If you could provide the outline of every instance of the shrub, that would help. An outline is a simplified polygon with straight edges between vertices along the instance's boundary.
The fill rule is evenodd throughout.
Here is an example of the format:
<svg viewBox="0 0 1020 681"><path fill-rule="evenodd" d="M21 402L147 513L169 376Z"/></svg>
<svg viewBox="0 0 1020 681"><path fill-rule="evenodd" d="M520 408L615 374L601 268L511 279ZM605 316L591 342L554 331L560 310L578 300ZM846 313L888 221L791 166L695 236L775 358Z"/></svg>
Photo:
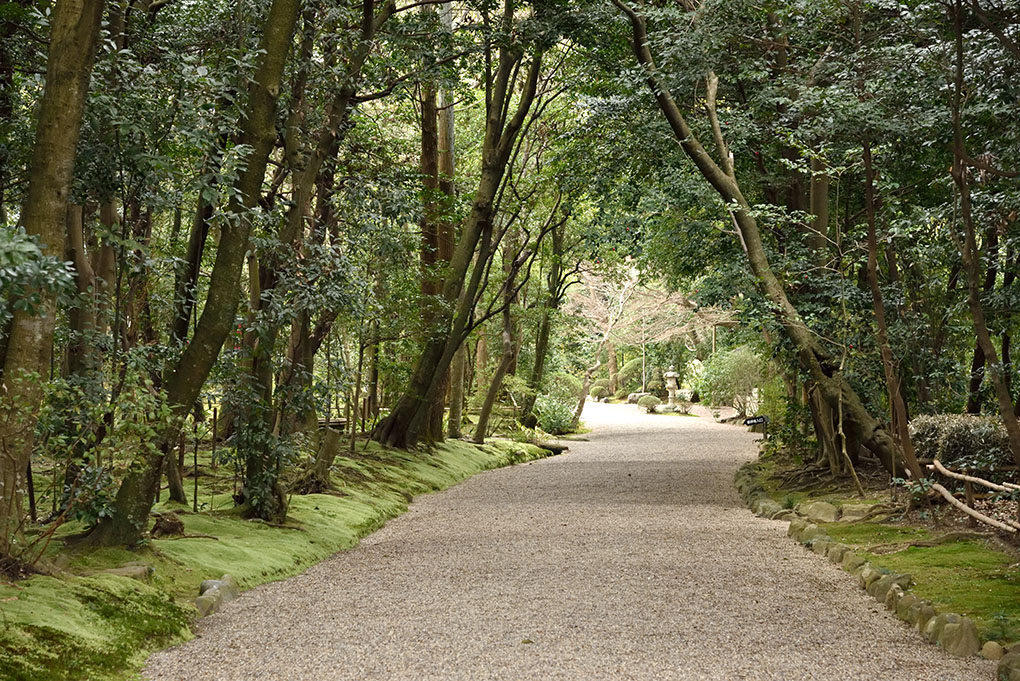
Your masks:
<svg viewBox="0 0 1020 681"><path fill-rule="evenodd" d="M645 395L638 400L638 406L646 409L648 413L656 413L656 407L663 403L660 399L654 395Z"/></svg>
<svg viewBox="0 0 1020 681"><path fill-rule="evenodd" d="M647 391L648 392L652 393L661 399L666 399L668 395L668 392L665 384L662 378L658 376L658 372L657 370L654 377L648 379L646 387Z"/></svg>
<svg viewBox="0 0 1020 681"><path fill-rule="evenodd" d="M684 400L678 400L675 402L676 410L677 412L686 415L691 413L692 406L693 406L691 402Z"/></svg>
<svg viewBox="0 0 1020 681"><path fill-rule="evenodd" d="M614 398L620 400L626 400L631 391L626 387L622 387L615 393Z"/></svg>
<svg viewBox="0 0 1020 681"><path fill-rule="evenodd" d="M621 390L626 389L627 393L632 392L640 388L642 380L642 359L638 357L626 362L620 369L618 373L618 380Z"/></svg>
<svg viewBox="0 0 1020 681"><path fill-rule="evenodd" d="M993 470L1000 467L1012 465L1013 461L1005 429L998 417L943 414L917 417L910 422L911 439L919 458L937 458L949 467Z"/></svg>
<svg viewBox="0 0 1020 681"><path fill-rule="evenodd" d="M546 380L546 394L569 404L576 401L582 393L583 385L581 380L569 374L561 372L550 374Z"/></svg>
<svg viewBox="0 0 1020 681"><path fill-rule="evenodd" d="M545 394L538 397L536 401L536 411L538 415L538 424L541 429L548 433L555 435L568 433L572 431L574 409L570 402L566 402L553 395Z"/></svg>
<svg viewBox="0 0 1020 681"><path fill-rule="evenodd" d="M706 399L713 405L732 405L740 415L746 415L748 400L752 392L762 381L762 362L748 346L742 346L732 350L714 355L705 365L704 370L699 380L698 391L702 399Z"/></svg>
<svg viewBox="0 0 1020 681"><path fill-rule="evenodd" d="M608 387L604 386L596 385L591 388L589 393L592 398L598 400L608 397L609 393Z"/></svg>
<svg viewBox="0 0 1020 681"><path fill-rule="evenodd" d="M608 389L610 385L610 380L607 378L601 378L593 381L593 386L606 388L608 394Z"/></svg>

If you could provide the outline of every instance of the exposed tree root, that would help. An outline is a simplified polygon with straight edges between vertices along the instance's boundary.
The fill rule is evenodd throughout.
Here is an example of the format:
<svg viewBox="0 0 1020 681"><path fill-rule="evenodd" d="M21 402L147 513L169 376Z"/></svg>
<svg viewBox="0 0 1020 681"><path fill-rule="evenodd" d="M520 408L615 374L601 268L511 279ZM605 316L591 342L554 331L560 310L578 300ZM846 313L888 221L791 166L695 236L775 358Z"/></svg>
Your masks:
<svg viewBox="0 0 1020 681"><path fill-rule="evenodd" d="M933 539L910 542L896 542L876 545L868 548L868 552L881 555L901 552L909 548L917 547L928 548L944 544L962 541L988 540L994 536L988 533L959 531L961 532L950 532Z"/></svg>

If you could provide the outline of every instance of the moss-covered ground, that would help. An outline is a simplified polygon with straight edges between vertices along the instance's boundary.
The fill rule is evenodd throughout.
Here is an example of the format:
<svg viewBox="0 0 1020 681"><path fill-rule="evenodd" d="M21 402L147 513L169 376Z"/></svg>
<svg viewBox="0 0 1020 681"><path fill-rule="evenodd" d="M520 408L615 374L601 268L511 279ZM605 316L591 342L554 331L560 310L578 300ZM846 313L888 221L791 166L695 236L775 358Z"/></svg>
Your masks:
<svg viewBox="0 0 1020 681"><path fill-rule="evenodd" d="M983 639L1009 642L1020 641L1020 555L1015 548L1000 542L971 537L971 533L979 530L968 526L962 516L950 508L930 508L878 517L873 521L828 523L823 528L834 540L852 547L879 569L910 574L916 583L912 592L934 603L940 611L961 613L974 620ZM860 471L865 485L865 499L856 494L849 480L831 481L793 489L783 484L795 466L778 455L759 458L760 481L770 497L782 506L790 508L806 501L826 501L835 505L890 503L891 495L886 476L880 471ZM936 542L950 533L959 534L961 541ZM936 544L928 546L911 546L920 543Z"/></svg>
<svg viewBox="0 0 1020 681"><path fill-rule="evenodd" d="M230 573L245 588L294 575L336 552L354 546L358 540L405 510L414 495L445 489L481 471L548 456L548 452L532 445L496 440L483 446L453 440L431 450L410 452L382 448L372 443L359 442L354 455L338 457L333 474L335 493L292 496L286 524L281 526L243 520L235 514L229 493L203 482L198 493L206 510L195 513L164 503L157 506L156 511L177 510L185 524L184 538L152 539L136 549L83 549L55 540L48 557L66 569L62 577L37 576L17 583L0 583L0 681L100 681L135 678L148 653L190 637L190 624L197 614L191 604L201 581ZM148 584L98 571L140 562L154 568ZM62 531L65 536L79 528L68 526ZM185 485L191 494L191 479Z"/></svg>

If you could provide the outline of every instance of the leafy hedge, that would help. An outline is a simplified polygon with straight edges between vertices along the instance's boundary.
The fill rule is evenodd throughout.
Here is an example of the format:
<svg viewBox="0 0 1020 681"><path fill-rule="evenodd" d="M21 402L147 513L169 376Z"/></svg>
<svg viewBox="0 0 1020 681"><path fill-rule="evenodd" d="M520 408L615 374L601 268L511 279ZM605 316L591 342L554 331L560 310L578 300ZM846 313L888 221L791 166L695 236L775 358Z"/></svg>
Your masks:
<svg viewBox="0 0 1020 681"><path fill-rule="evenodd" d="M986 416L946 414L919 416L910 422L911 439L919 458L938 459L948 467L990 470L1013 464L1005 429L998 418Z"/></svg>

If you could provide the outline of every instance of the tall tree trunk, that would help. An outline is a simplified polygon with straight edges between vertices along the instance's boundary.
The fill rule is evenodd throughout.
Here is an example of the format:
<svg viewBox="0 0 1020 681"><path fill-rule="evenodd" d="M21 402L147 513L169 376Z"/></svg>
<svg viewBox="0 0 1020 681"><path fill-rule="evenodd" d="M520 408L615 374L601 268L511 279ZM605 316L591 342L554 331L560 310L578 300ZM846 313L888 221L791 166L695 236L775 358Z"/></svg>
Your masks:
<svg viewBox="0 0 1020 681"><path fill-rule="evenodd" d="M503 382L513 360L515 348L513 334L513 326L510 303L507 303L503 310L502 351L501 357L487 391L480 411L478 423L475 429L473 441L479 444L483 444L488 428L488 423Z"/></svg>
<svg viewBox="0 0 1020 681"><path fill-rule="evenodd" d="M1020 425L998 356L989 331L981 299L980 255L972 212L968 159L961 118L964 86L962 5L961 0L956 0L954 16L956 33L955 38L956 65L952 111L954 131L953 147L954 157L952 173L959 195L960 218L964 232L962 241L954 234L962 260L968 288L968 302L977 339L984 353L986 365L991 377L998 403L1000 415L1006 428L1010 449L1016 464L1020 467Z"/></svg>
<svg viewBox="0 0 1020 681"><path fill-rule="evenodd" d="M510 94L522 65L523 55L502 45L493 79L487 85L485 134L483 139L481 175L471 211L464 223L443 284L442 296L446 303L439 326L442 330L427 341L413 372L410 384L390 413L375 430L373 438L387 445L404 448L415 445L421 436L432 405L455 352L467 336L471 317L487 263L496 248L492 243L494 201L517 137L526 120L536 95L542 63L542 52L533 55L514 113L510 112ZM508 9L503 18L507 29L513 20L513 14ZM479 256L468 278L468 273L477 248Z"/></svg>
<svg viewBox="0 0 1020 681"><path fill-rule="evenodd" d="M98 525L89 536L89 542L101 545L135 544L142 536L156 491L164 458L177 438L184 417L193 406L225 340L233 329L240 293L239 283L252 225L252 210L259 201L269 156L276 139L276 111L283 73L293 38L301 0L273 0L266 18L257 69L249 87L247 107L241 121L240 141L248 149L221 227L220 241L210 278L208 296L194 334L164 383L168 400L176 416L163 430L156 453L145 453L125 476L116 496L113 514Z"/></svg>
<svg viewBox="0 0 1020 681"><path fill-rule="evenodd" d="M551 262L546 280L547 288L535 341L534 361L528 382L528 391L521 406L522 424L528 428L534 428L537 423L537 417L534 413L535 402L542 386L548 353L552 319L562 300L564 284L564 269L563 264L565 229L565 224L554 225L550 233L552 245Z"/></svg>
<svg viewBox="0 0 1020 681"><path fill-rule="evenodd" d="M609 376L609 393L614 396L618 388L618 378L619 368L616 345L612 342L608 342L606 350L607 354L607 369Z"/></svg>
<svg viewBox="0 0 1020 681"><path fill-rule="evenodd" d="M63 259L67 208L77 145L103 9L102 0L56 0L49 19L51 28L45 85L40 103L35 142L30 165L28 193L20 221L27 234L38 238L45 256ZM0 554L10 555L20 531L22 517L22 489L34 442L34 432L43 393L41 377L48 371L55 323L56 309L54 291L41 291L39 307L34 310L15 310L6 349L0 387L3 397L0 403Z"/></svg>
<svg viewBox="0 0 1020 681"><path fill-rule="evenodd" d="M968 389L968 397L966 405L966 412L970 414L978 414L981 410L981 389L984 377L985 355L980 342L975 342L972 359ZM982 290L985 295L993 290L998 277L998 232L996 227L992 226L986 230L985 243L985 259L987 263Z"/></svg>
<svg viewBox="0 0 1020 681"><path fill-rule="evenodd" d="M879 346L885 376L887 392L891 407L893 427L897 435L904 461L914 481L920 481L925 477L919 466L909 432L907 407L901 391L900 381L890 345L885 306L878 278L877 203L875 188L875 176L870 141L865 139L863 145L863 159L865 174L865 208L868 226L868 280L872 295L873 307L876 324L876 338Z"/></svg>
<svg viewBox="0 0 1020 681"><path fill-rule="evenodd" d="M887 470L892 470L893 463L901 454L894 440L878 420L869 413L857 394L843 376L839 365L817 341L787 296L782 284L773 271L767 257L758 223L734 176L726 173L711 157L690 127L668 88L661 81L650 49L644 17L622 0L612 0L630 19L633 32L632 47L645 73L650 89L682 148L700 172L716 191L727 207L739 233L751 271L763 296L773 304L777 319L794 347L801 366L816 384L822 395L832 408L842 406L845 428L881 459Z"/></svg>

